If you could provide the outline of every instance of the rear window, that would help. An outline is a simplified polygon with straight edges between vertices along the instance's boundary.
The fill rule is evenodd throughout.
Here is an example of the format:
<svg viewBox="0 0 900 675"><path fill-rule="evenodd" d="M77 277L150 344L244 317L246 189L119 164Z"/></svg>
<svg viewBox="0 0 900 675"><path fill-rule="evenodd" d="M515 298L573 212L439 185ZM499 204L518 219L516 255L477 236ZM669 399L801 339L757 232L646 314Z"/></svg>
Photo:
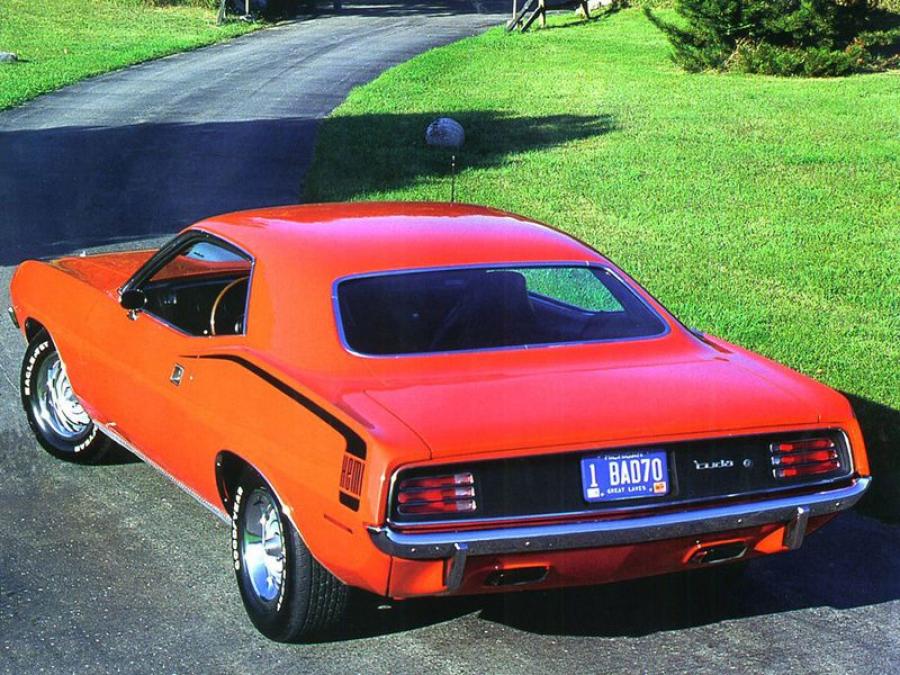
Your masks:
<svg viewBox="0 0 900 675"><path fill-rule="evenodd" d="M506 267L464 268L382 274L348 279L339 283L337 290L339 321L347 347L358 353L373 355L396 355L642 338L660 335L667 329L662 319L627 286L605 268L581 266L526 266Z"/></svg>

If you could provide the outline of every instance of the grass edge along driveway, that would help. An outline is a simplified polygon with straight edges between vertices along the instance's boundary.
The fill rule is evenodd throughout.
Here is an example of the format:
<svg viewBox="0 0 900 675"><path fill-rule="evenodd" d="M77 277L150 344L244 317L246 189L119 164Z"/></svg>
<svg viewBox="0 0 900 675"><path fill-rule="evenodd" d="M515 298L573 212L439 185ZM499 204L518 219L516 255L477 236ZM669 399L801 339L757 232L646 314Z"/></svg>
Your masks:
<svg viewBox="0 0 900 675"><path fill-rule="evenodd" d="M900 520L900 227L900 72L813 81L733 74L684 74L669 61L667 43L637 10L626 10L585 24L567 17L553 20L551 29L510 36L499 29L419 56L358 89L324 122L306 188L306 201L374 199L443 200L450 198L449 157L424 147L423 130L432 118L447 113L463 122L468 138L459 158L458 198L521 213L561 227L595 246L623 266L685 322L773 358L849 394L864 428L876 479L864 509L892 520Z"/></svg>
<svg viewBox="0 0 900 675"><path fill-rule="evenodd" d="M215 26L215 11L201 6L175 6L155 7L144 4L141 0L54 0L50 2L35 2L31 0L3 0L0 4L0 51L13 52L22 60L18 63L0 64L0 110L18 105L39 95L86 78L140 62L203 46L255 30L260 24L230 22L220 27Z"/></svg>

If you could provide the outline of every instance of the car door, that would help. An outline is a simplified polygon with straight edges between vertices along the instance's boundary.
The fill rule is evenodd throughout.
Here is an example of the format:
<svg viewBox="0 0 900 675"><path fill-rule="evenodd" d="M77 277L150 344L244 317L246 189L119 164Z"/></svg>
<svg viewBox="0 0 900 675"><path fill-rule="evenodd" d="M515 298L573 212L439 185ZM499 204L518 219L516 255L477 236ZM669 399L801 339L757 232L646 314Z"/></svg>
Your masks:
<svg viewBox="0 0 900 675"><path fill-rule="evenodd" d="M103 303L94 309L90 319L99 349L95 359L97 376L106 380L93 407L103 415L99 420L140 454L189 487L194 481L191 448L199 430L194 428L188 402L196 353L211 341L232 344L243 340L247 293L252 265L250 257L229 244L207 235L185 237L153 257L121 290L122 299L142 298L139 307L127 309L113 303Z"/></svg>

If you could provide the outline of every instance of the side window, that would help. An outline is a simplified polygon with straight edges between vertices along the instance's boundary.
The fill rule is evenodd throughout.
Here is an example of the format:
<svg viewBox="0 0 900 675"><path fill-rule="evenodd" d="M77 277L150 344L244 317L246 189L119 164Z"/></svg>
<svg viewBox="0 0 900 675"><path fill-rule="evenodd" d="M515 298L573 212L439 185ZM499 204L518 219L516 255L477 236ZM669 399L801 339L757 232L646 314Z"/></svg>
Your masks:
<svg viewBox="0 0 900 675"><path fill-rule="evenodd" d="M147 298L145 310L188 334L198 336L235 335L244 333L251 267L251 261L243 254L227 246L204 239L189 243L141 286Z"/></svg>

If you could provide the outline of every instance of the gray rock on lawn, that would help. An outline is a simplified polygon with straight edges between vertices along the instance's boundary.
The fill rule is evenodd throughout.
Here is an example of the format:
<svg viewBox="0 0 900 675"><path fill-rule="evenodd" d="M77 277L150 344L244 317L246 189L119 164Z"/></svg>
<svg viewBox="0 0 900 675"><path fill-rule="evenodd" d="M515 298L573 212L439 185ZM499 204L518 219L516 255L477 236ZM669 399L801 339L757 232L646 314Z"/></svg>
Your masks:
<svg viewBox="0 0 900 675"><path fill-rule="evenodd" d="M429 124L426 130L425 135L426 144L433 147L452 148L454 149L459 148L463 145L465 138L464 130L461 124L452 118L444 117L435 120Z"/></svg>
<svg viewBox="0 0 900 675"><path fill-rule="evenodd" d="M0 63L13 63L18 61L18 58L17 54L10 52L6 52L0 51Z"/></svg>

